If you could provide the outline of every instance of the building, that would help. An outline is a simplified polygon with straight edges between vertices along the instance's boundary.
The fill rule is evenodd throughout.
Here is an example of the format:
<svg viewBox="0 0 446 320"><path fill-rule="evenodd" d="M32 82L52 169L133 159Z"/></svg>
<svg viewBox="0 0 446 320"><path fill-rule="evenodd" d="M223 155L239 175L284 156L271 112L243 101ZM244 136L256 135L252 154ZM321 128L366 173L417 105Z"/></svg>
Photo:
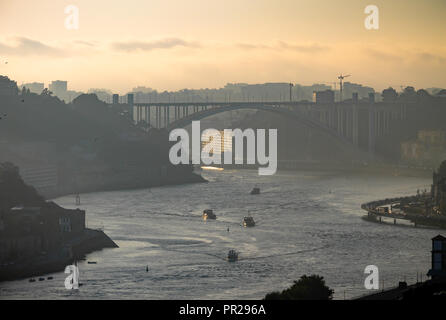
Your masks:
<svg viewBox="0 0 446 320"><path fill-rule="evenodd" d="M446 238L440 235L432 238L431 268L427 274L432 277L432 280L446 279Z"/></svg>
<svg viewBox="0 0 446 320"><path fill-rule="evenodd" d="M419 130L416 140L403 142L401 145L401 158L404 162L416 165L427 165L437 167L442 160L446 158L446 132L441 130Z"/></svg>
<svg viewBox="0 0 446 320"><path fill-rule="evenodd" d="M56 81L52 81L50 85L49 86L49 90L56 96L62 99L66 98L67 94L67 81L63 81L57 80Z"/></svg>
<svg viewBox="0 0 446 320"><path fill-rule="evenodd" d="M119 95L117 94L113 94L112 98L113 100L113 104L117 105L118 103L119 105Z"/></svg>
<svg viewBox="0 0 446 320"><path fill-rule="evenodd" d="M8 77L4 76L0 76L0 96L14 96L18 95L18 89L17 84L16 82L9 79Z"/></svg>
<svg viewBox="0 0 446 320"><path fill-rule="evenodd" d="M343 96L346 97L352 96L353 93L357 93L359 98L369 98L371 94L375 95L375 91L373 88L354 83L348 82L344 82L343 85Z"/></svg>
<svg viewBox="0 0 446 320"><path fill-rule="evenodd" d="M30 92L38 94L41 94L44 89L44 83L34 82L32 83L27 83L22 85L21 88L21 89L25 88L30 90Z"/></svg>
<svg viewBox="0 0 446 320"><path fill-rule="evenodd" d="M59 247L62 243L79 236L85 231L85 211L77 209L65 209L52 202L47 202L38 207L17 206L3 213L0 220L3 228L0 238L0 262L9 261L13 261L17 259L41 255L44 252L48 252L53 249Z"/></svg>
<svg viewBox="0 0 446 320"><path fill-rule="evenodd" d="M334 91L330 90L326 90L324 91L314 91L313 94L313 102L315 102L317 104L333 104L335 100L335 96Z"/></svg>
<svg viewBox="0 0 446 320"><path fill-rule="evenodd" d="M431 194L433 207L433 211L446 216L446 172L444 172L446 168L446 161L443 162L438 171L433 173L433 182L431 186Z"/></svg>

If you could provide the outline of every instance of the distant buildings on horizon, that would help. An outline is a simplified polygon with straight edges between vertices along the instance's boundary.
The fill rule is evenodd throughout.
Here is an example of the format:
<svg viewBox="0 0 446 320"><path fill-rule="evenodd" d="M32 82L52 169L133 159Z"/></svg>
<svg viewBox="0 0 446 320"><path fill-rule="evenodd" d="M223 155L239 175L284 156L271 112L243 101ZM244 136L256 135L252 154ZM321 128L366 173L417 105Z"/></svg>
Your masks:
<svg viewBox="0 0 446 320"><path fill-rule="evenodd" d="M135 103L152 103L199 102L250 102L254 101L267 102L281 102L290 101L290 94L292 101L339 101L340 96L339 91L336 87L337 83L333 82L330 86L326 84L315 84L308 86L293 84L290 92L290 83L265 83L261 84L229 83L222 88L214 89L185 89L172 92L168 91L159 92L151 88L140 86L133 89L129 92L133 94ZM18 86L16 82L4 76L0 76L0 95L12 95L16 94L25 87L33 93L40 94L45 88L45 84L41 82L24 83ZM343 85L343 96L345 100L357 95L357 99L369 99L373 94L376 101L381 101L381 94L373 88L346 81ZM48 89L56 96L67 103L71 103L75 98L84 93L68 89L68 82L63 80L55 80L48 84ZM88 89L87 94L96 94L99 99L107 103L127 103L127 95L118 95L107 89ZM446 96L446 90L439 88L426 88L427 92L433 95Z"/></svg>

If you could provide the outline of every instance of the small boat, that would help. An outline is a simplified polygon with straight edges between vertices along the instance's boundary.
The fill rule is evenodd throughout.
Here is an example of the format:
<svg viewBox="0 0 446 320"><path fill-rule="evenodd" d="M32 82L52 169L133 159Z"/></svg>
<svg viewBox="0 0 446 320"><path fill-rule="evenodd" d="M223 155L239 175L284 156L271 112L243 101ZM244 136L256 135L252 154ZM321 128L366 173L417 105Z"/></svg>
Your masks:
<svg viewBox="0 0 446 320"><path fill-rule="evenodd" d="M91 264L97 264L97 262L95 261L89 261L86 263Z"/></svg>
<svg viewBox="0 0 446 320"><path fill-rule="evenodd" d="M250 193L252 195L259 195L260 193L260 188L256 187L255 188L254 187Z"/></svg>
<svg viewBox="0 0 446 320"><path fill-rule="evenodd" d="M207 221L205 220L210 219L214 220L218 218L216 216L213 212L214 211L210 209L205 209L207 210L204 210L202 215L203 219L203 220Z"/></svg>
<svg viewBox="0 0 446 320"><path fill-rule="evenodd" d="M253 227L255 226L255 222L253 218L254 217L249 216L248 217L244 217L243 222L243 226L246 227Z"/></svg>
<svg viewBox="0 0 446 320"><path fill-rule="evenodd" d="M54 277L51 276L47 277L47 280L52 280L53 278Z"/></svg>
<svg viewBox="0 0 446 320"><path fill-rule="evenodd" d="M33 278L29 279L29 282L33 282L37 281Z"/></svg>
<svg viewBox="0 0 446 320"><path fill-rule="evenodd" d="M44 277L40 277L39 280L40 281L44 281L46 279Z"/></svg>
<svg viewBox="0 0 446 320"><path fill-rule="evenodd" d="M238 252L232 249L230 250L229 250L227 258L229 262L234 262L238 260Z"/></svg>

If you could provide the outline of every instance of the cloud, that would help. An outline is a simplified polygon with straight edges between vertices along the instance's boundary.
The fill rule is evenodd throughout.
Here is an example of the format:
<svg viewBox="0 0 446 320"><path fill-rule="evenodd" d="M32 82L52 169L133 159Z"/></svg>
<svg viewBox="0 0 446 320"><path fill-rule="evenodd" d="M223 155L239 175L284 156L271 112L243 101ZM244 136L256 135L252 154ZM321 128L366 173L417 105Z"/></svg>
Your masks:
<svg viewBox="0 0 446 320"><path fill-rule="evenodd" d="M315 53L324 52L329 50L331 49L327 46L323 46L316 44L299 45L291 44L281 41L279 43L279 47L283 49L291 50L300 52L305 53Z"/></svg>
<svg viewBox="0 0 446 320"><path fill-rule="evenodd" d="M396 53L392 53L386 52L372 48L363 49L367 55L377 60L386 61L399 62L410 61L418 63L435 63L442 64L446 63L446 57L436 54L431 53L424 51L419 51L415 49L409 50L400 50Z"/></svg>
<svg viewBox="0 0 446 320"><path fill-rule="evenodd" d="M90 47L94 47L98 44L94 42L85 41L81 40L77 40L73 42L76 44L77 44Z"/></svg>
<svg viewBox="0 0 446 320"><path fill-rule="evenodd" d="M166 38L161 40L149 41L138 41L120 42L116 42L112 44L113 48L120 51L128 51L126 52L135 51L150 51L158 49L169 49L177 47L197 48L201 46L196 42L190 42L182 39L176 38Z"/></svg>
<svg viewBox="0 0 446 320"><path fill-rule="evenodd" d="M377 60L396 61L402 61L404 57L393 54L374 49L375 48L365 48L364 51L364 53L368 55L370 57Z"/></svg>
<svg viewBox="0 0 446 320"><path fill-rule="evenodd" d="M241 49L248 50L265 49L274 49L270 46L264 45L251 44L245 43L239 43L235 45Z"/></svg>
<svg viewBox="0 0 446 320"><path fill-rule="evenodd" d="M236 44L237 47L244 50L260 50L264 49L269 50L288 50L295 51L303 53L317 53L324 52L330 50L330 47L326 46L322 46L317 44L291 44L283 41L279 41L276 45L253 44L245 43L240 43Z"/></svg>
<svg viewBox="0 0 446 320"><path fill-rule="evenodd" d="M15 45L11 45L0 43L0 53L4 54L13 55L41 55L56 56L60 56L65 55L63 51L57 48L50 46L38 41L22 37L15 37Z"/></svg>
<svg viewBox="0 0 446 320"><path fill-rule="evenodd" d="M439 55L432 54L427 52L424 52L417 54L417 58L423 61L424 62L431 62L442 63L446 63L446 58Z"/></svg>

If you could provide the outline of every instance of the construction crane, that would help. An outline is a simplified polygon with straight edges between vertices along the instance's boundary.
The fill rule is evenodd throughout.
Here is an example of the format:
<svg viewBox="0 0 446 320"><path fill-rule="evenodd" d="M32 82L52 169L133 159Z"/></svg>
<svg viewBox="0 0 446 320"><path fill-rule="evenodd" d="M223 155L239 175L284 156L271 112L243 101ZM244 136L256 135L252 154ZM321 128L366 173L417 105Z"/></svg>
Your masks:
<svg viewBox="0 0 446 320"><path fill-rule="evenodd" d="M338 76L338 78L340 81L340 100L342 103L343 97L343 80L346 78L352 76L350 75L342 75L342 74Z"/></svg>

